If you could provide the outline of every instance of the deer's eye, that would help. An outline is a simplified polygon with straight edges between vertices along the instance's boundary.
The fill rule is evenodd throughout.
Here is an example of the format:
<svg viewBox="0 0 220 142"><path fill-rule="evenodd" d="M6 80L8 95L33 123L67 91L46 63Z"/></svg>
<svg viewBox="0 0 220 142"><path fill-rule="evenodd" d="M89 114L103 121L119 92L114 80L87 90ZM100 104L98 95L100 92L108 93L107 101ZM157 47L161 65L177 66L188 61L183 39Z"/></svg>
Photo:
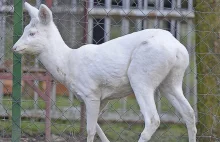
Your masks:
<svg viewBox="0 0 220 142"><path fill-rule="evenodd" d="M35 33L31 33L28 35L33 36L35 35Z"/></svg>

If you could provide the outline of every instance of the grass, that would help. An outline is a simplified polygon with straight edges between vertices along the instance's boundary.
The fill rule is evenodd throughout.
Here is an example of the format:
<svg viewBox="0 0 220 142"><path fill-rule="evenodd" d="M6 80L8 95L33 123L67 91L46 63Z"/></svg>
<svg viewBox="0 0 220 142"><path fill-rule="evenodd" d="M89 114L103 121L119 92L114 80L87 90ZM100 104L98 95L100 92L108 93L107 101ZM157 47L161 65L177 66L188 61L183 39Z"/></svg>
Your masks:
<svg viewBox="0 0 220 142"><path fill-rule="evenodd" d="M123 141L137 141L141 132L144 127L144 123L126 122L119 122L100 122L100 124L110 141L120 142ZM151 141L165 141L163 142L170 141L168 142L177 141L187 141L186 130L185 125L175 124L170 124L162 123L157 131L153 137ZM79 121L73 121L65 120L53 119L51 123L52 123L52 134L60 136L65 138L68 137L78 137L79 135L80 125ZM22 118L21 125L22 133L31 137L44 137L44 128L45 130L44 120L35 118ZM0 133L1 137L11 137L11 127L12 123L10 118L0 120ZM80 102L78 100L74 99L73 103L70 102L67 96L57 96L56 101L56 105L60 108L65 107L71 105L75 106L79 106ZM23 110L32 109L34 108L34 103L35 103L31 97L23 97L22 100L21 106ZM139 106L138 106L134 96L129 96L126 100L127 103L126 108L127 109L139 110ZM114 100L109 103L108 108L109 106L109 111L114 111L122 107L120 100ZM12 102L10 96L3 96L3 105L6 110L11 110ZM172 109L171 105L170 105L166 99L162 97L162 98L158 99L162 102L162 110L165 111ZM38 106L41 110L45 108L45 104L43 100L39 98L38 102ZM98 136L95 140L99 141Z"/></svg>
<svg viewBox="0 0 220 142"><path fill-rule="evenodd" d="M138 140L139 136L142 131L144 127L144 124L140 123L134 123L136 122L131 123L121 122L107 122L103 123L103 121L100 125L105 133L109 140L113 142L122 142L127 141L131 142L136 141ZM156 141L165 142L174 142L178 141L182 142L186 142L187 140L186 128L182 125L174 124L161 124L157 131L156 132L153 136L151 140L151 142L158 142ZM52 134L59 136L65 139L67 139L67 137L77 137L80 135L79 130L80 130L80 126L79 121L71 122L70 121L52 120ZM22 119L21 124L22 133L24 136L24 134L29 137L44 137L44 128L45 130L44 122L40 120L30 119ZM0 127L0 133L2 138L11 137L11 121L9 120L1 120ZM95 142L96 141L100 141L97 135Z"/></svg>
<svg viewBox="0 0 220 142"><path fill-rule="evenodd" d="M45 109L45 105L46 106L44 101L42 100L44 99L38 98L37 102L36 103L33 99L33 97L27 96L29 97L25 96L27 97L22 97L21 104L22 109L25 110L30 109L34 109L34 104L37 104L37 107L40 109ZM79 106L80 102L78 100L74 99L73 103L72 101L71 103L67 96L57 96L56 99L56 106L60 108L63 107L67 107L68 105L71 106L69 105L75 106ZM2 102L2 106L8 110L11 110L12 108L12 100L10 96L4 96L2 100L3 100ZM53 100L52 103L53 104L54 104Z"/></svg>
<svg viewBox="0 0 220 142"><path fill-rule="evenodd" d="M130 142L137 141L141 132L144 128L144 123L128 122L117 122L101 121L100 125L107 136L111 140L109 141L120 142L128 141ZM153 136L151 141L170 142L178 141L183 142L187 141L187 137L186 130L185 126L180 124L172 124L162 123L157 131ZM73 121L65 120L53 119L51 123L52 134L57 135L65 139L68 137L79 137L80 124L79 121ZM29 137L44 137L44 131L45 127L44 123L44 119L36 118L22 118L21 125L22 133ZM10 116L7 118L2 118L0 121L0 135L2 138L11 137L12 122ZM71 103L67 96L57 96L56 101L56 105L60 108L67 107L71 105L75 107L80 105L80 102L76 99ZM21 106L23 110L29 110L34 109L34 102L32 97L28 96L23 96L22 99ZM126 100L127 104L125 109L139 110L139 106L138 106L134 96L129 96ZM109 106L108 104L109 111L114 111L122 107L121 100L116 100L110 101ZM12 102L10 96L4 96L2 101L3 107L9 111L11 111ZM163 98L158 99L162 102L162 110L167 111L173 109L166 99L162 97ZM43 100L39 98L38 102L38 106L41 110L45 108L45 104ZM100 141L97 136L96 141Z"/></svg>
<svg viewBox="0 0 220 142"><path fill-rule="evenodd" d="M139 112L140 109L139 106L136 101L135 96L131 95L126 98L122 98L118 100L113 100L109 101L108 106L108 111L113 112L114 112L125 107L126 111L127 110L131 110ZM37 107L37 108L42 110L45 109L45 102L39 97L37 101L38 102L35 102L32 96L22 96L21 102L21 106L22 110L31 110L35 108L35 104ZM51 104L56 106L54 107L57 108L74 107L78 107L80 106L80 102L76 99L74 98L72 103L68 97L68 96L57 95L56 100L56 102L52 101ZM161 108L157 110L160 110L160 112L175 112L175 110L174 108L165 97L161 97L161 95L159 98L155 97L155 101L157 105L158 108L159 106L160 103L161 107ZM10 111L12 108L12 100L10 96L8 95L6 96L4 96L2 100L2 105L5 109ZM192 103L193 103L193 97L191 97L189 101ZM126 103L124 107L123 101L127 102Z"/></svg>

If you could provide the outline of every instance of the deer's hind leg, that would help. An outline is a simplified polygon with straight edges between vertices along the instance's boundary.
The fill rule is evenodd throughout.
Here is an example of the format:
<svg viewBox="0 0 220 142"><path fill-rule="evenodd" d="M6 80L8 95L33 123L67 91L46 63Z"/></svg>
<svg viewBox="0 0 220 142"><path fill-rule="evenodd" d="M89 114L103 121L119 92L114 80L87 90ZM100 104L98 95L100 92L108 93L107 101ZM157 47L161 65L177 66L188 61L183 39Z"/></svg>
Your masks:
<svg viewBox="0 0 220 142"><path fill-rule="evenodd" d="M158 128L160 124L160 120L156 107L154 99L154 91L153 87L147 87L140 84L141 85L137 85L134 87L133 88L138 103L140 107L140 109L144 117L145 124L145 128L144 128L143 132L142 132L138 142L145 142L149 141L151 137L157 129Z"/></svg>
<svg viewBox="0 0 220 142"><path fill-rule="evenodd" d="M170 71L171 65L172 64L168 64L168 59L160 58L160 55L163 56L165 55L161 53L158 57L156 55L154 59L150 58L154 53L154 51L150 51L152 49L149 49L145 54L143 50L140 48L136 51L137 57L135 54L132 59L128 70L128 75L130 83L135 95L141 111L144 117L145 123L145 127L142 133L138 142L145 142L149 141L151 137L160 125L160 120L156 107L154 98L154 94L155 90L164 79ZM144 56L141 56L142 53L144 53Z"/></svg>
<svg viewBox="0 0 220 142"><path fill-rule="evenodd" d="M169 74L160 86L159 89L162 95L164 95L169 101L176 109L181 115L186 124L188 130L189 142L196 142L196 131L197 133L196 124L195 115L194 111L190 105L188 101L185 97L182 90L182 82L185 70L180 68L181 67L175 67L177 68L173 68Z"/></svg>

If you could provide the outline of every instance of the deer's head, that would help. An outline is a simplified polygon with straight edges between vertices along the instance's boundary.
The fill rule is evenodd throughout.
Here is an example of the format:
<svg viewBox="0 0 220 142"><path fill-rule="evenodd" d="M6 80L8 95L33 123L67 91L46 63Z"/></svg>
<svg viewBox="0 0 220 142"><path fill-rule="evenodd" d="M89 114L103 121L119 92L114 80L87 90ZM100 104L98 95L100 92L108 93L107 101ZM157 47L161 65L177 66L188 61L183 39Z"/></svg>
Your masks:
<svg viewBox="0 0 220 142"><path fill-rule="evenodd" d="M39 9L39 10L26 2L25 3L25 8L28 12L31 18L30 22L25 28L23 34L20 38L15 44L12 49L15 52L22 54L26 53L31 54L40 54L43 50L47 50L48 44L50 44L52 42L47 39L50 39L51 35L53 35L53 29L55 26L53 22L52 12L51 11L46 5L42 4L41 5Z"/></svg>

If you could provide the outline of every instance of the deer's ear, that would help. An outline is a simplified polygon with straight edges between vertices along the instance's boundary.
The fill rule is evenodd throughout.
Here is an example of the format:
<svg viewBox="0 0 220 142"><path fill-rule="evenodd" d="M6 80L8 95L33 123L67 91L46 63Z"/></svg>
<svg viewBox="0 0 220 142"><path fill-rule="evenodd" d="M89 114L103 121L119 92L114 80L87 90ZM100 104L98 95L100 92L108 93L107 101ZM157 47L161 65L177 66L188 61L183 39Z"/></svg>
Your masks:
<svg viewBox="0 0 220 142"><path fill-rule="evenodd" d="M36 18L37 18L38 15L38 11L40 11L36 8L30 5L29 3L25 2L24 4L25 8L28 12L31 18L31 19Z"/></svg>
<svg viewBox="0 0 220 142"><path fill-rule="evenodd" d="M38 16L41 23L46 25L50 23L53 19L51 10L45 5L44 4L40 4L42 5L40 6Z"/></svg>

